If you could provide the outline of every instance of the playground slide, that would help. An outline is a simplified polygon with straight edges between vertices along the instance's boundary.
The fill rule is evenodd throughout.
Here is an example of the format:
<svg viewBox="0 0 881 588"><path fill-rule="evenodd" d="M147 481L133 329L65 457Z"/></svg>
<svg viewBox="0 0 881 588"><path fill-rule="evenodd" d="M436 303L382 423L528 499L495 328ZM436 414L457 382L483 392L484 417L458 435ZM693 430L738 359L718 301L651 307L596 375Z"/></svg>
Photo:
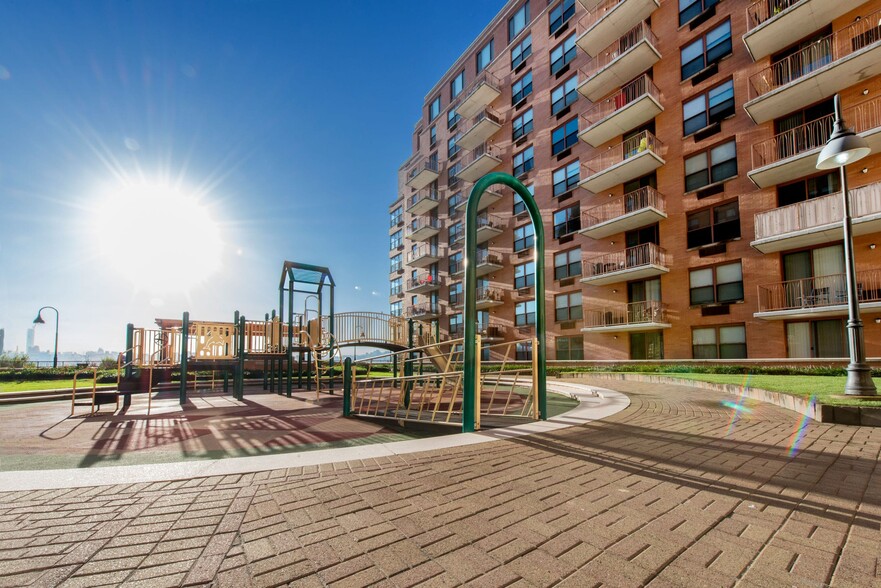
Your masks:
<svg viewBox="0 0 881 588"><path fill-rule="evenodd" d="M445 352L435 345L424 347L424 353L426 357L435 367L439 373L444 373L449 369L448 364L450 355L449 351Z"/></svg>

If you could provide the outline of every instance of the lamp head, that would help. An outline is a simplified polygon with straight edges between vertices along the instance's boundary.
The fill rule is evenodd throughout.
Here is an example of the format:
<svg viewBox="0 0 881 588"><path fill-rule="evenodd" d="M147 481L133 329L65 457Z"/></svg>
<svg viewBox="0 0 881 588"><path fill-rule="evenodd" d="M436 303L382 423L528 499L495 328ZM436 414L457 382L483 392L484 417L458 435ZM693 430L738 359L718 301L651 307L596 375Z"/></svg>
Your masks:
<svg viewBox="0 0 881 588"><path fill-rule="evenodd" d="M868 155L871 150L865 139L855 134L853 130L847 128L841 115L839 95L835 94L835 116L833 132L818 156L816 168L822 170L839 168L859 160Z"/></svg>
<svg viewBox="0 0 881 588"><path fill-rule="evenodd" d="M33 324L45 324L44 318L43 320L41 314L42 313L38 313L37 317L34 319Z"/></svg>

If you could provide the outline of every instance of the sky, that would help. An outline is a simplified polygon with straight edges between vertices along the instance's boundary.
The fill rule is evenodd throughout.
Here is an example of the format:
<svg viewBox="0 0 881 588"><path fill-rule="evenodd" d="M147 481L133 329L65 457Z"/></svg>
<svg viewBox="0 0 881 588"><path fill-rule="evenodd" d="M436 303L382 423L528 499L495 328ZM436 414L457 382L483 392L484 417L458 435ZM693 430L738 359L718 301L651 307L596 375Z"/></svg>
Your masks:
<svg viewBox="0 0 881 588"><path fill-rule="evenodd" d="M146 1L136 2L8 0L0 4L0 329L5 328L5 349L24 349L26 333L40 307L50 305L60 310L59 352L123 348L126 323L150 327L155 317L176 318L188 310L192 320L231 321L235 310L257 319L277 305L279 276L284 259L330 267L336 283L336 310L388 311L388 206L396 197L398 168L411 154L411 135L428 91L502 6L502 0L447 0L440 2L401 0L302 2L275 0ZM43 311L47 324L37 327L35 343L43 349L52 348L54 312Z"/></svg>

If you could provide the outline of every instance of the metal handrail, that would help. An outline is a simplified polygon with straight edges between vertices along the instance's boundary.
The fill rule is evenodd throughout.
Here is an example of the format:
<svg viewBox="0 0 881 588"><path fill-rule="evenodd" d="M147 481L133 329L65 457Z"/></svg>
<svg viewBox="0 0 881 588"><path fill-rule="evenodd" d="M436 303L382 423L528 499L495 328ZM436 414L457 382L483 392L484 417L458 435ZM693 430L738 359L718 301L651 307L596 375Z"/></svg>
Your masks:
<svg viewBox="0 0 881 588"><path fill-rule="evenodd" d="M764 312L841 305L848 304L846 273L826 275L766 284L757 286L759 301L759 311ZM858 302L881 302L881 268L856 272Z"/></svg>
<svg viewBox="0 0 881 588"><path fill-rule="evenodd" d="M601 20L616 7L627 0L603 0L591 10L587 11L585 15L579 20L579 30L587 32L598 22Z"/></svg>
<svg viewBox="0 0 881 588"><path fill-rule="evenodd" d="M440 222L437 218L421 216L411 222L406 231L406 236L409 237L414 233L425 228L440 229Z"/></svg>
<svg viewBox="0 0 881 588"><path fill-rule="evenodd" d="M440 306L436 303L424 303L410 306L406 310L406 315L411 318L433 314L440 314Z"/></svg>
<svg viewBox="0 0 881 588"><path fill-rule="evenodd" d="M659 301L641 301L637 302L607 305L600 307L585 308L583 327L601 327L666 322L666 315L667 305Z"/></svg>
<svg viewBox="0 0 881 588"><path fill-rule="evenodd" d="M586 172L583 177L590 177L641 153L646 151L650 151L660 155L663 145L649 130L639 133L618 144L614 145L582 164Z"/></svg>
<svg viewBox="0 0 881 588"><path fill-rule="evenodd" d="M651 207L664 212L665 208L665 197L654 188L650 186L645 186L582 212L582 229L586 229L612 220L623 216L627 214Z"/></svg>
<svg viewBox="0 0 881 588"><path fill-rule="evenodd" d="M634 247L631 247L618 251L593 257L583 261L583 278L600 276L619 271L653 265L665 266L666 251L654 243L645 243Z"/></svg>
<svg viewBox="0 0 881 588"><path fill-rule="evenodd" d="M439 251L437 245L425 244L407 253L408 263L412 263L413 261L425 256L430 256L434 257L438 256Z"/></svg>
<svg viewBox="0 0 881 588"><path fill-rule="evenodd" d="M438 287L444 285L444 277L436 275L429 272L424 272L419 274L414 278L408 279L407 288L409 291L422 286L434 286Z"/></svg>
<svg viewBox="0 0 881 588"><path fill-rule="evenodd" d="M646 41L657 47L658 39L644 20L611 44L594 58L582 72L584 79L589 79L643 41Z"/></svg>
<svg viewBox="0 0 881 588"><path fill-rule="evenodd" d="M581 116L585 122L584 130L607 118L616 112L621 110L643 96L647 95L653 97L660 103L662 99L660 92L648 74L644 74L621 88L621 90L606 98L592 104Z"/></svg>
<svg viewBox="0 0 881 588"><path fill-rule="evenodd" d="M412 167L408 173L408 180L410 180L417 176L421 171L426 170L438 173L438 163L437 159L431 157L427 157Z"/></svg>
<svg viewBox="0 0 881 588"><path fill-rule="evenodd" d="M468 92L463 92L462 97L458 102L460 104L470 99L473 94L484 84L498 91L500 86L500 80L486 69L480 73L468 87Z"/></svg>
<svg viewBox="0 0 881 588"><path fill-rule="evenodd" d="M496 254L492 253L488 251L478 251L477 253L476 266L479 266L483 264L490 263L498 265L502 265L502 261L500 257Z"/></svg>
<svg viewBox="0 0 881 588"><path fill-rule="evenodd" d="M480 158L484 156L492 157L497 159L501 159L498 148L494 144L488 143L483 143L470 151L464 156L461 162L462 169L461 167L460 173L466 169Z"/></svg>
<svg viewBox="0 0 881 588"><path fill-rule="evenodd" d="M484 212L477 215L476 220L478 229L485 227L497 229L504 229L504 222L502 218L496 215Z"/></svg>
<svg viewBox="0 0 881 588"><path fill-rule="evenodd" d="M746 8L747 22L748 31L750 31L784 11L786 9L803 0L760 0L750 5Z"/></svg>
<svg viewBox="0 0 881 588"><path fill-rule="evenodd" d="M423 200L431 200L439 203L439 196L438 191L431 188L426 188L415 193L409 198L407 208L410 209Z"/></svg>

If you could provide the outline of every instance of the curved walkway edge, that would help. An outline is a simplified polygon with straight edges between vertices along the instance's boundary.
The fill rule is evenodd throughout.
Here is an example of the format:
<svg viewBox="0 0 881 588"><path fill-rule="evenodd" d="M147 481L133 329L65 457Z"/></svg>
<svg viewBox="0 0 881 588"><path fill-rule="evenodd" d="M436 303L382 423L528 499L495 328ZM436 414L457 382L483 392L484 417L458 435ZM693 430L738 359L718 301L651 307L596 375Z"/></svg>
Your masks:
<svg viewBox="0 0 881 588"><path fill-rule="evenodd" d="M553 431L609 417L627 408L631 402L626 395L607 389L572 382L548 381L548 390L579 400L579 405L571 410L548 420L472 433L464 433L431 438L272 455L231 458L207 461L195 461L125 466L114 466L89 469L58 469L0 472L0 492L56 489L180 480L205 477L241 474L270 470L311 466L382 457L491 442Z"/></svg>

